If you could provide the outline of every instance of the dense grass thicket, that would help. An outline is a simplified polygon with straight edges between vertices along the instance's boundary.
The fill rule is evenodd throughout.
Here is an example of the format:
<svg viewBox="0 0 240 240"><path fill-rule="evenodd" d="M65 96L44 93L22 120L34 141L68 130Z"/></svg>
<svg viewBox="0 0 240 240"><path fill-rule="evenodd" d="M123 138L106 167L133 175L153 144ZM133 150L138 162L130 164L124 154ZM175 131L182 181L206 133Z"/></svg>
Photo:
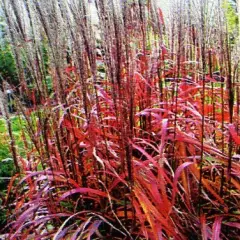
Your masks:
<svg viewBox="0 0 240 240"><path fill-rule="evenodd" d="M205 0L174 1L169 17L165 19L155 0L140 1L95 0L100 25L94 26L91 22L88 1L68 0L1 0L8 29L8 34L17 67L20 86L15 93L15 104L22 121L20 133L24 155L19 151L11 122L2 99L1 110L6 121L15 170L4 201L8 214L8 223L3 230L6 239L72 239L177 239L240 239L240 142L239 116L240 111L238 34L233 23L229 24L226 8L221 0L216 6Z"/></svg>

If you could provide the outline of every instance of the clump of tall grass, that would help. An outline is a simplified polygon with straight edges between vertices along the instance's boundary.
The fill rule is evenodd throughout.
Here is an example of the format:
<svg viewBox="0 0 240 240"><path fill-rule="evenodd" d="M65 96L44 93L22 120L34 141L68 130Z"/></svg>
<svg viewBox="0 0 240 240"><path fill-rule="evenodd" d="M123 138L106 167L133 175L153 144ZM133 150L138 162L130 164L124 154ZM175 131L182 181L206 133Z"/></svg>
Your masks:
<svg viewBox="0 0 240 240"><path fill-rule="evenodd" d="M5 229L8 239L159 239L233 239L239 236L239 196L240 192L239 171L239 98L238 61L230 44L221 4L216 8L211 8L206 1L177 1L167 22L154 0L142 1L95 0L100 25L97 30L91 23L88 1L54 1L2 0L3 7L21 84L19 93L15 97L19 112L25 117L26 127L22 133L27 158L17 156L19 171L12 179L5 202L9 212L9 223ZM23 98L30 100L31 104L27 107L23 105Z"/></svg>

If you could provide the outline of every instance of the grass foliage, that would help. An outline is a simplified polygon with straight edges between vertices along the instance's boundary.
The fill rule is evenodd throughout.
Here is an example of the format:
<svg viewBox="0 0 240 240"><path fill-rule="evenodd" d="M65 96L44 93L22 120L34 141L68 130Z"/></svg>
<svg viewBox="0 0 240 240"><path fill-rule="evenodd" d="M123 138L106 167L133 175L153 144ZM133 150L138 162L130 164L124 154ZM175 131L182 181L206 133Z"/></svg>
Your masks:
<svg viewBox="0 0 240 240"><path fill-rule="evenodd" d="M5 202L9 215L8 223L4 230L8 239L207 239L238 239L240 232L240 211L239 112L239 57L237 44L230 43L224 13L220 6L212 7L205 1L176 1L167 20L153 0L141 1L95 0L100 24L96 27L91 24L88 1L2 0L4 11L21 84L20 97L31 100L31 108L24 106L19 97L15 97L19 113L24 116L25 126L21 136L26 156L15 155L18 172L11 180Z"/></svg>

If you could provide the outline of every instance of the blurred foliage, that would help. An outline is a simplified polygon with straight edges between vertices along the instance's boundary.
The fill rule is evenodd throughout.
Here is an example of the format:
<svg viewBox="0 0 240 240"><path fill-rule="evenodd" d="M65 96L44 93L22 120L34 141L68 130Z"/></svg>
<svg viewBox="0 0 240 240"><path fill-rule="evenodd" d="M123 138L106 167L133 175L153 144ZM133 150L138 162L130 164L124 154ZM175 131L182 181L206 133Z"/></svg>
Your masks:
<svg viewBox="0 0 240 240"><path fill-rule="evenodd" d="M18 80L16 66L10 43L9 43L5 37L5 25L1 18L0 19L0 44L0 73L4 79L8 81L11 84L15 86L18 85ZM2 79L1 81L0 79L0 85L1 83Z"/></svg>
<svg viewBox="0 0 240 240"><path fill-rule="evenodd" d="M11 177L13 172L14 166L12 159L12 156L10 152L9 145L9 139L5 122L5 120L1 119L0 120L0 177ZM20 155L21 156L25 156L24 146L21 133L22 133L22 126L23 128L25 124L22 120L21 122L19 117L12 117L11 120L13 134L16 141L16 146L17 150ZM5 189L6 185L0 180L0 191L2 191L2 189Z"/></svg>
<svg viewBox="0 0 240 240"><path fill-rule="evenodd" d="M0 227L4 226L6 223L6 210L2 205L2 200L4 197L6 193L9 180L6 178L10 178L14 173L14 165L10 151L9 144L9 138L8 136L6 124L4 119L0 119ZM21 129L24 124L20 122L19 117L12 117L11 120L13 133L16 140L16 146L21 156L24 156L23 145L21 134Z"/></svg>
<svg viewBox="0 0 240 240"><path fill-rule="evenodd" d="M49 55L47 39L45 39L47 38L43 39L42 44L42 56L43 60L44 74L47 75L48 73L50 60L49 62Z"/></svg>
<svg viewBox="0 0 240 240"><path fill-rule="evenodd" d="M6 179L1 179L2 178L7 178L12 176L14 172L14 164L12 158L8 158L2 161L0 161L0 188L2 193L3 188L4 189L6 189Z"/></svg>
<svg viewBox="0 0 240 240"><path fill-rule="evenodd" d="M1 161L2 160L10 157L11 155L9 151L9 147L7 141L7 131L5 123L6 122L2 119L0 119L0 163Z"/></svg>
<svg viewBox="0 0 240 240"><path fill-rule="evenodd" d="M238 17L236 4L232 1L226 0L224 1L223 2L223 8L225 11L225 15L227 23L228 32L230 36L230 39L231 43L235 43L234 42L235 37L238 35L238 27L239 21Z"/></svg>
<svg viewBox="0 0 240 240"><path fill-rule="evenodd" d="M9 44L5 42L0 44L0 72L3 78L9 82L11 84L15 86L18 85L18 81L16 67L14 59L12 53L11 49L10 44Z"/></svg>
<svg viewBox="0 0 240 240"><path fill-rule="evenodd" d="M9 181L10 180L6 178L10 178L14 173L14 164L12 158L8 158L1 161L0 162L0 227L1 227L5 226L7 219L6 212L7 214L7 212L4 206L2 206L3 198L5 197L7 190L7 186Z"/></svg>
<svg viewBox="0 0 240 240"><path fill-rule="evenodd" d="M17 116L15 117L11 117L11 124L13 133L16 143L17 150L20 155L21 156L25 156L24 145L23 141L22 140L22 130L23 130L25 126L25 122L22 118L20 119L21 118ZM3 160L11 157L11 155L9 147L9 141L6 124L5 125L5 121L6 120L0 119L0 162Z"/></svg>

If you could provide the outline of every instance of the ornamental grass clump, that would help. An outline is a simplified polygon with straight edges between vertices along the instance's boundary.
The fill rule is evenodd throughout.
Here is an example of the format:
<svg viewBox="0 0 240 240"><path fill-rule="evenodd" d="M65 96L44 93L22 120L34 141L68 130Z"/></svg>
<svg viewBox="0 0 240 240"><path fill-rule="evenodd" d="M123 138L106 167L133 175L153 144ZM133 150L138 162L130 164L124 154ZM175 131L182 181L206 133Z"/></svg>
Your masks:
<svg viewBox="0 0 240 240"><path fill-rule="evenodd" d="M97 0L93 3L87 1L1 0L17 68L20 85L15 97L17 112L25 117L22 133L26 157L21 157L15 150L17 171L10 182L5 202L8 213L8 223L4 230L8 239L209 239L237 239L239 235L240 175L239 148L240 143L239 126L239 58L237 52L237 40L231 44L221 0L217 8L206 1L191 0L187 1L175 1L166 20L155 0L141 1ZM90 5L94 3L98 14L98 26L92 24Z"/></svg>

